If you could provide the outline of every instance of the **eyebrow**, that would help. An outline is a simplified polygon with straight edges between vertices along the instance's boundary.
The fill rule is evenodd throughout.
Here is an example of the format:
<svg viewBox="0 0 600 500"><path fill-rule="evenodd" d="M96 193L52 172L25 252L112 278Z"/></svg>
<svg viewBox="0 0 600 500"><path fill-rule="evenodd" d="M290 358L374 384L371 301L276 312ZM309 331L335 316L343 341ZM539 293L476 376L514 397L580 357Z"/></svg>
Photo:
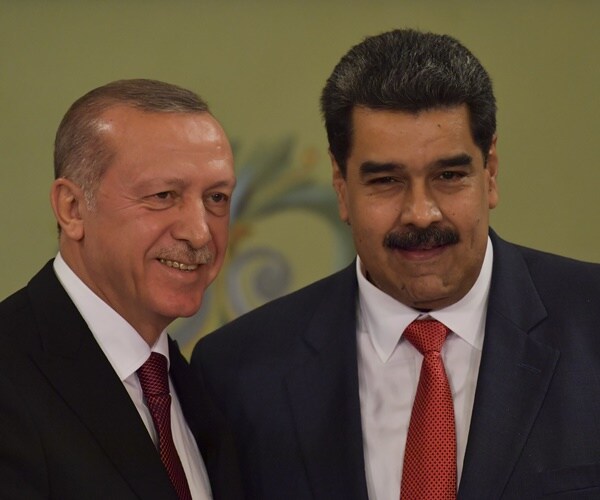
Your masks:
<svg viewBox="0 0 600 500"><path fill-rule="evenodd" d="M359 168L359 172L361 176L365 176L382 173L391 172L398 169L404 169L405 165L392 162L387 162L381 163L373 161L366 161L361 164Z"/></svg>
<svg viewBox="0 0 600 500"><path fill-rule="evenodd" d="M145 179L138 183L136 187L141 190L152 189L156 189L158 188L163 189L176 188L180 188L186 185L186 183L183 179L179 178L172 177L164 178L159 178L154 177Z"/></svg>
<svg viewBox="0 0 600 500"><path fill-rule="evenodd" d="M462 153L455 156L440 159L434 163L436 166L445 167L450 167L471 165L473 163L473 159L468 153Z"/></svg>
<svg viewBox="0 0 600 500"><path fill-rule="evenodd" d="M230 179L218 181L210 186L209 187L208 189L231 188L232 189L236 187L237 181L235 177Z"/></svg>
<svg viewBox="0 0 600 500"><path fill-rule="evenodd" d="M361 177L378 174L393 172L397 170L403 170L407 168L403 163L389 162L364 161L359 168L359 173ZM432 165L433 168L443 168L472 165L473 159L468 153L461 153L456 155L436 160Z"/></svg>
<svg viewBox="0 0 600 500"><path fill-rule="evenodd" d="M142 181L137 187L137 188L142 190L159 188L164 190L173 189L171 188L181 189L185 188L189 183L186 179L178 177L168 177L166 178L153 178ZM206 187L206 190L221 189L234 189L236 184L236 180L234 176L233 178L220 180Z"/></svg>

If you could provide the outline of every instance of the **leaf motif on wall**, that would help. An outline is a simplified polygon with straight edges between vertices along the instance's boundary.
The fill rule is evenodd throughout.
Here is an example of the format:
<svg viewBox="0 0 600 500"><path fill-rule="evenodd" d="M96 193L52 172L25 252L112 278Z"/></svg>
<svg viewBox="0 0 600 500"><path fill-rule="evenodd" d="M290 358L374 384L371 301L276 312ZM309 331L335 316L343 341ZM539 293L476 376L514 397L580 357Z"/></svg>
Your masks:
<svg viewBox="0 0 600 500"><path fill-rule="evenodd" d="M314 216L326 224L331 235L334 257L330 273L347 264L354 254L349 231L339 220L335 195L330 185L324 185L317 180L314 172L315 168L329 168L324 165L318 165L318 155L310 148L301 152L299 161L294 162L295 141L289 136L271 144L258 144L237 169L237 185L232 199L229 248L226 260L217 279L206 291L200 311L193 317L177 321L170 331L187 352L203 334L262 304L292 291L292 276L294 272L294 264L288 255L272 244L272 238L263 238L248 245L248 236L253 234L253 228L269 217L288 213L305 214L305 224L302 230L310 235L310 224L314 224ZM319 258L319 248L315 248L314 258ZM238 146L234 144L234 155L237 159Z"/></svg>

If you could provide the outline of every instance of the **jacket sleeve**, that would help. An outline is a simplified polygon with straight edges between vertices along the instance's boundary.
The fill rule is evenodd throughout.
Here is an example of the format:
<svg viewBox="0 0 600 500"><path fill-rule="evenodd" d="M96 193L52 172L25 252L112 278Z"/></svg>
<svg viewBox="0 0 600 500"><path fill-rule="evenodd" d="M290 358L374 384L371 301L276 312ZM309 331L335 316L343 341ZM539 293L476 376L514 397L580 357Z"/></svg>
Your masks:
<svg viewBox="0 0 600 500"><path fill-rule="evenodd" d="M47 469L38 431L27 409L25 401L21 396L11 380L0 374L0 497L4 500L32 500L49 498Z"/></svg>

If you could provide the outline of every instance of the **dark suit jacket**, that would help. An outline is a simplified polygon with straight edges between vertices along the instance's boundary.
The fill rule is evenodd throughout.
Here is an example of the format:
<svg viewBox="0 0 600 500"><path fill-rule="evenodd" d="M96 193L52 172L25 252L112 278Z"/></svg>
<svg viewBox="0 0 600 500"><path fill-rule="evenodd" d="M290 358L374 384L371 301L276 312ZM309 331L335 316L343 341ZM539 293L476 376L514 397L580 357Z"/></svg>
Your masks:
<svg viewBox="0 0 600 500"><path fill-rule="evenodd" d="M600 498L600 265L583 263L505 243L492 233L494 261L483 351L463 472L457 497L463 499ZM192 355L192 369L201 374L233 426L238 439L244 480L250 498L265 500L295 499L367 500L357 373L356 318L357 285L354 264L338 273L254 311L201 340Z"/></svg>
<svg viewBox="0 0 600 500"><path fill-rule="evenodd" d="M100 499L149 499L164 500L177 498L155 447L131 399L79 313L57 279L50 261L26 287L0 303L0 498L28 500L46 498L65 500ZM219 429L223 420L209 405L201 383L192 380L192 374L174 342L170 340L171 375L188 424L197 440L209 474L215 498L225 499L236 498L235 466L229 478L229 443Z"/></svg>

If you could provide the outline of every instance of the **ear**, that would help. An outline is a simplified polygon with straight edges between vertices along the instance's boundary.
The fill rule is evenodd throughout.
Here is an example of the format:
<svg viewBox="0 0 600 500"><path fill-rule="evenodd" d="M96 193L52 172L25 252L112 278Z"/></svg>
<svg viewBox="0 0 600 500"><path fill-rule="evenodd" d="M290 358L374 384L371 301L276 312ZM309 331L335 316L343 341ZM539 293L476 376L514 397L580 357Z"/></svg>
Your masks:
<svg viewBox="0 0 600 500"><path fill-rule="evenodd" d="M346 181L336 161L330 151L329 155L332 165L332 184L337 196L338 208L340 218L343 222L350 223L347 204L347 186Z"/></svg>
<svg viewBox="0 0 600 500"><path fill-rule="evenodd" d="M51 188L50 199L53 210L57 221L61 229L62 234L71 239L79 241L84 237L84 227L82 214L86 209L86 203L82 189L70 180L63 178L58 178L53 183Z"/></svg>
<svg viewBox="0 0 600 500"><path fill-rule="evenodd" d="M497 178L498 176L498 169L499 163L496 146L497 140L497 135L494 134L488 155L486 169L488 172L488 205L491 210L497 206L499 198Z"/></svg>

